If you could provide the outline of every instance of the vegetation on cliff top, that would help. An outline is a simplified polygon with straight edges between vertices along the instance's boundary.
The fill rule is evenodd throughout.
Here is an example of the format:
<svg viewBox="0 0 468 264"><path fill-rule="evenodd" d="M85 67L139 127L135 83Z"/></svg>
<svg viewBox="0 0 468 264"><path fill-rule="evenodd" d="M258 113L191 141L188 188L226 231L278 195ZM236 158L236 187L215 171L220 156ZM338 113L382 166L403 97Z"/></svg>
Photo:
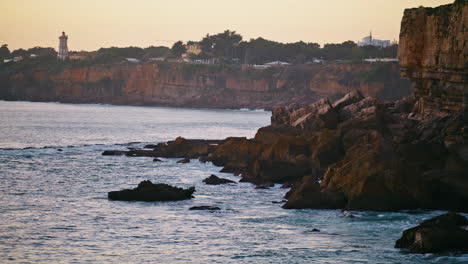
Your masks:
<svg viewBox="0 0 468 264"><path fill-rule="evenodd" d="M372 46L359 47L354 41L348 41L338 44L326 44L321 48L319 44L315 43L306 43L302 41L291 43L283 43L267 40L263 38L250 39L249 41L243 41L243 37L234 31L227 30L222 33L214 35L206 35L202 40L198 42L201 47L202 51L199 55L192 56L196 59L219 58L233 59L242 63L249 64L261 64L272 61L280 60L296 64L300 64L318 58L322 58L326 60L360 60L371 57L377 58L388 57L395 58L397 54L397 45L393 45L389 47L383 48Z"/></svg>
<svg viewBox="0 0 468 264"><path fill-rule="evenodd" d="M259 38L244 41L242 36L234 31L227 30L221 33L213 35L207 35L198 42L190 41L186 44L199 44L202 52L198 55L190 54L191 59L214 59L220 64L261 64L273 61L285 61L295 64L303 64L318 58L329 61L339 60L356 61L371 57L375 58L396 57L397 51L397 44L384 48L371 46L359 47L354 41L348 41L338 44L326 44L322 47L316 43L306 43L301 41L293 43L282 43ZM179 58L186 50L186 45L179 40L171 48L165 47L156 47L152 46L147 48L131 47L119 48L115 47L107 48L102 48L94 52L93 55L80 60L68 60L62 61L58 60L56 51L52 48L44 48L38 47L27 50L20 49L10 52L7 45L0 46L0 72L16 72L41 68L56 72L63 70L64 68L119 64L126 62L125 58L134 58L142 61L169 58ZM11 59L22 56L22 60L3 63L5 59Z"/></svg>

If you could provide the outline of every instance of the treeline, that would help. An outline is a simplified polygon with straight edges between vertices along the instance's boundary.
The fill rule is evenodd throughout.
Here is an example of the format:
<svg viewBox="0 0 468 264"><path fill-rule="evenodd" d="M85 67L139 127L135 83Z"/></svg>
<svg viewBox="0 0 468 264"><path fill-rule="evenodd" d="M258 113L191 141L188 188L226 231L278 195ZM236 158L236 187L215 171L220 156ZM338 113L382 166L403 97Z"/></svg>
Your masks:
<svg viewBox="0 0 468 264"><path fill-rule="evenodd" d="M47 48L37 47L26 50L22 49L15 50L10 52L6 44L0 47L0 72L19 71L38 68L45 68L51 71L60 71L68 67L81 67L97 65L115 64L124 62L126 58L135 58L140 60L144 60L148 58L163 57L167 57L171 56L171 50L167 47L161 46L157 47L151 46L146 48L132 47L116 48L118 47L102 48L94 52L92 52L94 56L89 56L83 59L57 60L57 52L52 48ZM14 57L22 57L22 59L17 61L13 61ZM80 53L71 51L69 54ZM4 60L12 60L5 63Z"/></svg>
<svg viewBox="0 0 468 264"><path fill-rule="evenodd" d="M234 31L225 30L225 32L214 35L207 35L197 43L201 46L202 52L198 55L193 55L193 59L202 59L215 58L227 61L239 61L240 63L255 64L262 64L266 62L275 61L279 60L297 64L305 63L314 59L333 60L361 60L367 58L395 58L397 55L397 50L398 46L396 44L389 47L383 48L372 46L359 47L354 41L347 41L340 44L326 44L322 47L316 43L306 43L301 41L293 43L283 43L267 40L262 38L252 39L248 41L243 41L243 37ZM188 45L196 43L192 41L187 43ZM180 45L180 42L173 45Z"/></svg>
<svg viewBox="0 0 468 264"><path fill-rule="evenodd" d="M152 58L180 58L186 51L187 45L199 45L201 49L201 54L190 54L189 59L214 59L221 64L262 64L273 61L283 61L295 64L303 64L316 59L321 59L326 61L345 60L361 60L367 58L396 58L398 45L383 48L372 46L359 47L354 41L348 41L338 44L326 44L322 47L316 43L306 43L301 41L293 43L282 43L261 38L251 39L245 42L242 36L234 31L227 30L221 33L213 35L208 34L199 41L190 41L186 43L179 41L170 48L162 46L145 48L131 47L117 48L119 47L102 48L92 53L93 55L81 60L67 60L63 61L57 60L57 52L52 48L35 47L27 50L21 49L10 51L7 45L0 46L0 71L18 71L31 68L44 67L53 70L59 70L65 67L74 67L122 63L127 58L134 58L142 61ZM5 59L9 60L20 56L24 59L20 61L3 63Z"/></svg>

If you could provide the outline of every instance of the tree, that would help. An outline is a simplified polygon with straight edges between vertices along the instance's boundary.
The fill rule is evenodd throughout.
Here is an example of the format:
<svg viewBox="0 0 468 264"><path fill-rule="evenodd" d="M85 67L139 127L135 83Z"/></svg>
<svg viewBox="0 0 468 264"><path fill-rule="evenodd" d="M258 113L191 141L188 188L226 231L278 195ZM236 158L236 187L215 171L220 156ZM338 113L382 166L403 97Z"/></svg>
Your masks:
<svg viewBox="0 0 468 264"><path fill-rule="evenodd" d="M208 55L218 58L222 58L222 57L231 59L234 58L238 58L243 54L240 54L240 50L239 46L242 40L242 36L234 31L226 30L224 32L215 35L211 35L207 34L199 43L203 52Z"/></svg>
<svg viewBox="0 0 468 264"><path fill-rule="evenodd" d="M12 53L11 51L11 56L14 57L23 56L23 57L27 55L27 51L21 48L16 50L15 49Z"/></svg>
<svg viewBox="0 0 468 264"><path fill-rule="evenodd" d="M171 51L172 55L176 57L180 57L181 55L185 53L186 49L182 41L177 41L179 42L174 43L171 49Z"/></svg>
<svg viewBox="0 0 468 264"><path fill-rule="evenodd" d="M3 63L3 59L5 59L9 57L10 57L10 51L7 44L3 44L0 48L0 58L2 61Z"/></svg>
<svg viewBox="0 0 468 264"><path fill-rule="evenodd" d="M149 47L144 49L144 53L143 57L146 58L147 58L166 57L170 55L170 51L171 52L169 48L164 46L159 46L157 47L151 46Z"/></svg>

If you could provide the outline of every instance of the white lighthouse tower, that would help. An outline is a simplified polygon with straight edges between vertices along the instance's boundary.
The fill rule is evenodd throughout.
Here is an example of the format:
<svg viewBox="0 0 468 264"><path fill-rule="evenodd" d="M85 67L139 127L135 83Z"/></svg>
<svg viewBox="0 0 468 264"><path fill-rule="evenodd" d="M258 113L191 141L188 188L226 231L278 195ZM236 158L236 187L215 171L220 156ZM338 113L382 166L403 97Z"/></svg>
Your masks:
<svg viewBox="0 0 468 264"><path fill-rule="evenodd" d="M60 42L59 43L59 47L58 58L64 60L67 58L68 58L68 48L67 44L68 36L64 34L66 33L64 32L62 32L62 34L59 38Z"/></svg>

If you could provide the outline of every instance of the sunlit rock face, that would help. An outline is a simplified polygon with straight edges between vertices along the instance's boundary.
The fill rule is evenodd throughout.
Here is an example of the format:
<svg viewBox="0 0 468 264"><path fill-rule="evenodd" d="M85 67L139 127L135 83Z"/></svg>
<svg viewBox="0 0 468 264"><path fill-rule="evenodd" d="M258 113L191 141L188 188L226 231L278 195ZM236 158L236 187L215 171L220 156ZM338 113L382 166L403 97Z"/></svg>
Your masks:
<svg viewBox="0 0 468 264"><path fill-rule="evenodd" d="M401 25L399 48L399 57L402 76L410 79L413 83L414 92L419 101L419 111L429 113L445 112L463 109L463 95L468 93L468 31L468 2L464 0L457 0L453 4L432 8L415 8L405 10Z"/></svg>
<svg viewBox="0 0 468 264"><path fill-rule="evenodd" d="M190 107L231 108L257 108L270 109L274 106L295 104L303 106L324 97L339 98L351 90L358 89L366 96L375 96L385 99L396 99L410 94L410 82L399 77L399 65L395 63L383 64L359 63L283 67L267 71L249 69L245 71L234 68L225 69L219 65L175 64L153 64L131 65L120 64L101 66L66 68L62 71L44 70L33 70L0 75L0 99L38 101L53 101L79 103L105 103L135 105L160 105Z"/></svg>

